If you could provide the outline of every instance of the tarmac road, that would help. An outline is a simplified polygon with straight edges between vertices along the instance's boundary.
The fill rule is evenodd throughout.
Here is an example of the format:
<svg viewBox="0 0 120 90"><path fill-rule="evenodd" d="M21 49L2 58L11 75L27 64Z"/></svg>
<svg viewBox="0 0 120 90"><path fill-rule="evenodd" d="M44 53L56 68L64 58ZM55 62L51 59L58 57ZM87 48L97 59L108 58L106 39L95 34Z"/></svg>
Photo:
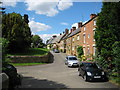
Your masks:
<svg viewBox="0 0 120 90"><path fill-rule="evenodd" d="M22 74L23 78L22 82L22 86L19 88L107 88L114 89L112 88L117 88L119 87L109 82L85 82L80 75L79 77L78 74L78 68L68 68L64 63L65 58L66 54L62 53L53 53L54 57L54 62L51 64L40 65L32 66L20 66L16 67L18 71L18 73Z"/></svg>

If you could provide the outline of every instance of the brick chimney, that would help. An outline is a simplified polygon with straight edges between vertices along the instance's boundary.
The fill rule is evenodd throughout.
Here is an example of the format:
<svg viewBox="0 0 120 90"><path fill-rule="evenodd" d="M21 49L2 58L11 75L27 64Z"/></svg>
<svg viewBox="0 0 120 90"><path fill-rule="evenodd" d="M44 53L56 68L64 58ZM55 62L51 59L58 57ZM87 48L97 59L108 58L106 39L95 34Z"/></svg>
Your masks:
<svg viewBox="0 0 120 90"><path fill-rule="evenodd" d="M72 30L75 31L76 29L76 27L72 27Z"/></svg>
<svg viewBox="0 0 120 90"><path fill-rule="evenodd" d="M78 22L78 28L80 28L82 26L82 22Z"/></svg>
<svg viewBox="0 0 120 90"><path fill-rule="evenodd" d="M72 27L70 30L70 33L74 32L73 31Z"/></svg>
<svg viewBox="0 0 120 90"><path fill-rule="evenodd" d="M69 29L66 28L65 30L65 34L68 34L69 33Z"/></svg>
<svg viewBox="0 0 120 90"><path fill-rule="evenodd" d="M54 35L51 37L55 38L58 36Z"/></svg>
<svg viewBox="0 0 120 90"><path fill-rule="evenodd" d="M93 18L98 15L95 14L91 14L90 17L91 20Z"/></svg>

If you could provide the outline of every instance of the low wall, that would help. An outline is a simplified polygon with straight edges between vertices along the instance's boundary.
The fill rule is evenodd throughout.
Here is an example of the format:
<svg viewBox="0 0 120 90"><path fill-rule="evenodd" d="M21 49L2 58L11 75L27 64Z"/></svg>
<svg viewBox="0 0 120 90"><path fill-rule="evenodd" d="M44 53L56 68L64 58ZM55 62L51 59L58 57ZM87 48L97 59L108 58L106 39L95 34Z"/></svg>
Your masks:
<svg viewBox="0 0 120 90"><path fill-rule="evenodd" d="M54 61L54 57L51 53L50 51L47 55L43 56L9 56L9 58L10 58L12 63L52 63Z"/></svg>

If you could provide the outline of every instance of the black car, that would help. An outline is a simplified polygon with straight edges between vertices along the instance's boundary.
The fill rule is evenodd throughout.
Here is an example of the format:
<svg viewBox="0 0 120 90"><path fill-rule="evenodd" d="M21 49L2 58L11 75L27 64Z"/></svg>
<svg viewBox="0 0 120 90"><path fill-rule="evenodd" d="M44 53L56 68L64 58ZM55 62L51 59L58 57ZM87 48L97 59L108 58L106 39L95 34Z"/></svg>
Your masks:
<svg viewBox="0 0 120 90"><path fill-rule="evenodd" d="M107 79L106 73L102 70L104 69L102 69L98 66L99 65L94 62L81 62L78 69L79 73L79 76L82 76L85 81L99 80L101 80L106 81Z"/></svg>

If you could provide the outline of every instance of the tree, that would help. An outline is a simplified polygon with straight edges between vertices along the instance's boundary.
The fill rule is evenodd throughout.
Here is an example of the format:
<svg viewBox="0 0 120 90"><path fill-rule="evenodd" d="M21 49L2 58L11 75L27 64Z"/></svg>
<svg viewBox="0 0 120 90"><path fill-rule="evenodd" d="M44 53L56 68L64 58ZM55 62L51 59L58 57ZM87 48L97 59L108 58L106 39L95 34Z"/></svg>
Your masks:
<svg viewBox="0 0 120 90"><path fill-rule="evenodd" d="M26 15L24 15L24 17L19 14L15 13L11 13L7 14L4 14L2 20L2 37L7 39L9 42L9 51L12 52L19 52L23 51L28 48L30 47L31 43L31 32L29 27L28 24L29 20L28 22L28 16Z"/></svg>
<svg viewBox="0 0 120 90"><path fill-rule="evenodd" d="M0 55L3 55L1 56L0 57L3 63L4 61L5 63L5 57L8 52L8 47L9 41L8 40L4 38L0 38Z"/></svg>
<svg viewBox="0 0 120 90"><path fill-rule="evenodd" d="M99 15L97 21L97 26L95 34L96 45L98 52L98 56L105 58L102 60L106 60L107 65L109 63L107 62L112 62L113 58L113 54L112 49L113 49L112 45L117 41L120 41L120 33L119 35L120 31L120 11L119 13L120 9L120 2L103 2L103 6L101 12L97 15Z"/></svg>
<svg viewBox="0 0 120 90"><path fill-rule="evenodd" d="M39 35L34 35L32 36L32 40L33 46L34 48L43 47L42 39L41 39Z"/></svg>
<svg viewBox="0 0 120 90"><path fill-rule="evenodd" d="M85 53L83 51L83 47L81 46L80 45L77 49L78 57L81 58L81 56Z"/></svg>

